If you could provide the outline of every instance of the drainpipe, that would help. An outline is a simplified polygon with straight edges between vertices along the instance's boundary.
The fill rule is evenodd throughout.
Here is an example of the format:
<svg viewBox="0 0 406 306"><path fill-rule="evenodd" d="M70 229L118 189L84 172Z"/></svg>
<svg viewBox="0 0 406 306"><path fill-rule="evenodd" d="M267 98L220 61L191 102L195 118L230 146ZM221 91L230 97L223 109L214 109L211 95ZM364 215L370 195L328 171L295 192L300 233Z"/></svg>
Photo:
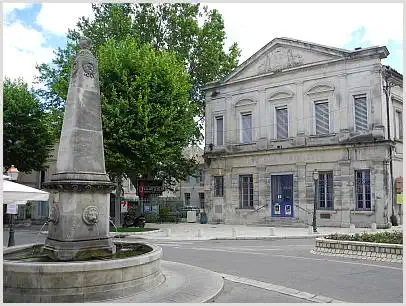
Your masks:
<svg viewBox="0 0 406 306"><path fill-rule="evenodd" d="M392 213L390 219L393 226L397 226L398 225L397 218L394 212L395 194L394 185L393 168L392 147L393 146L389 145L389 161L390 171L391 191ZM387 130L388 140L391 141L390 124L390 118L389 114L390 106L390 102L389 102L391 86L389 83L389 75L388 71L385 69L383 70L385 82L383 89L385 93L386 100L386 104L387 126Z"/></svg>

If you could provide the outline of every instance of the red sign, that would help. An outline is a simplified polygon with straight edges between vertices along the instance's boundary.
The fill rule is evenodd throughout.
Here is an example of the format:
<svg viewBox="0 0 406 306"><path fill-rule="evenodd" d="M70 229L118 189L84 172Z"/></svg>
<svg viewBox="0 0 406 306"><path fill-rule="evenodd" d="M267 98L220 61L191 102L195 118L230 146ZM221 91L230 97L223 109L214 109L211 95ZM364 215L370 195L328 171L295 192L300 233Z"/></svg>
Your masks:
<svg viewBox="0 0 406 306"><path fill-rule="evenodd" d="M139 186L139 193L140 197L144 197L144 184L141 183Z"/></svg>

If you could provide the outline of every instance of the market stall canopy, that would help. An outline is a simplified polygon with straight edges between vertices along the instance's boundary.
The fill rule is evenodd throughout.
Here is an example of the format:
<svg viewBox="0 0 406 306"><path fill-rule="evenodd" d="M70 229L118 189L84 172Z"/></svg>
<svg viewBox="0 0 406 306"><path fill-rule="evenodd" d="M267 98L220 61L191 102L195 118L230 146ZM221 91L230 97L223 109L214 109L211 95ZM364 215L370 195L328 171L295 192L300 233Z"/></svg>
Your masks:
<svg viewBox="0 0 406 306"><path fill-rule="evenodd" d="M19 204L23 203L27 201L47 201L49 198L49 193L44 191L27 186L9 181L3 179L3 184L2 188L3 194L3 204Z"/></svg>

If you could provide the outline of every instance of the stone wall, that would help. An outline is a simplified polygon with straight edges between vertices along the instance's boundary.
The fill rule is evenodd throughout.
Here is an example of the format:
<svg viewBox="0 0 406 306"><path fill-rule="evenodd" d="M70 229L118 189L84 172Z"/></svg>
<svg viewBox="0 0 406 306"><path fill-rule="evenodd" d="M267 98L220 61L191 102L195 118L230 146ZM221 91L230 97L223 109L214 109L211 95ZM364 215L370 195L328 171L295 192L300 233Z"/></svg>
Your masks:
<svg viewBox="0 0 406 306"><path fill-rule="evenodd" d="M293 186L294 218L306 223L313 208L314 185L312 171L333 171L334 197L334 210L317 211L318 225L347 227L351 224L361 227L368 227L375 222L379 228L389 227L389 218L392 213L388 158L388 144L383 141L386 133L385 97L382 90L381 59L386 56L377 49L373 55L363 50L365 56L348 57L344 60L331 60L322 65L314 64L303 69L296 67L259 76L251 73L259 69L254 62L245 67L238 67L231 78L208 89L206 93L206 111L205 148L207 165L205 187L209 222L238 223L256 223L271 215L269 178L276 174L293 174ZM356 210L355 170L369 169L371 182L371 211ZM251 211L259 211L254 213L239 208L238 176L252 173L254 182L254 205ZM319 136L315 134L314 101L328 100L329 110L329 134ZM366 94L368 130L363 132L356 131L354 120L354 95ZM280 105L288 108L288 139L276 139L276 109ZM247 112L252 114L252 143L241 144L241 115ZM322 55L315 49L300 49L301 42L283 40L281 48L299 48L310 62ZM224 175L224 197L213 197L213 179L214 175ZM224 143L217 146L215 123L218 116L223 116ZM398 170L403 161L401 145L397 144L396 166ZM402 106L401 88L394 88L398 109ZM323 54L331 53L332 59L337 56L332 49L326 49ZM258 61L265 60L260 50L255 56ZM400 214L400 208L395 206L395 213ZM349 142L354 137L358 137L357 141ZM269 52L273 51L271 43ZM277 60L284 61L283 56Z"/></svg>
<svg viewBox="0 0 406 306"><path fill-rule="evenodd" d="M403 245L393 244L350 241L345 241L320 238L316 238L316 245L312 252L314 254L325 255L338 256L379 261L402 262L403 258Z"/></svg>
<svg viewBox="0 0 406 306"><path fill-rule="evenodd" d="M206 206L209 222L223 222L227 224L248 224L259 223L265 218L270 216L271 190L270 184L272 175L293 174L293 213L295 219L307 224L313 211L314 191L313 171L333 171L333 190L334 208L329 210L317 210L317 225L324 226L349 227L350 223L360 227L368 227L373 223L377 223L377 228L385 228L389 226L389 220L391 205L388 205L389 197L387 169L388 165L384 162L387 151L386 144L375 144L352 146L338 146L287 149L282 152L270 150L265 152L230 154L213 160L207 172L205 185L208 202ZM371 210L365 211L356 210L355 201L355 173L356 169L370 169L371 185ZM252 209L240 209L239 175L253 174L253 200L254 204ZM217 174L224 176L224 197L214 197L214 178Z"/></svg>

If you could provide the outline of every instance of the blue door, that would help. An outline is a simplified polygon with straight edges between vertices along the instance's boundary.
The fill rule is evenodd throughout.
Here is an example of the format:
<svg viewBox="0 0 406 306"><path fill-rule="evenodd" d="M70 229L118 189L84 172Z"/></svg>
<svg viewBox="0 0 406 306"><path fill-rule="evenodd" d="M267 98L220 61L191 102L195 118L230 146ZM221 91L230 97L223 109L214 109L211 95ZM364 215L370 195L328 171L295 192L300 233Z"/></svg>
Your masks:
<svg viewBox="0 0 406 306"><path fill-rule="evenodd" d="M271 188L272 210L272 216L277 217L294 217L293 204L293 175L271 175Z"/></svg>

